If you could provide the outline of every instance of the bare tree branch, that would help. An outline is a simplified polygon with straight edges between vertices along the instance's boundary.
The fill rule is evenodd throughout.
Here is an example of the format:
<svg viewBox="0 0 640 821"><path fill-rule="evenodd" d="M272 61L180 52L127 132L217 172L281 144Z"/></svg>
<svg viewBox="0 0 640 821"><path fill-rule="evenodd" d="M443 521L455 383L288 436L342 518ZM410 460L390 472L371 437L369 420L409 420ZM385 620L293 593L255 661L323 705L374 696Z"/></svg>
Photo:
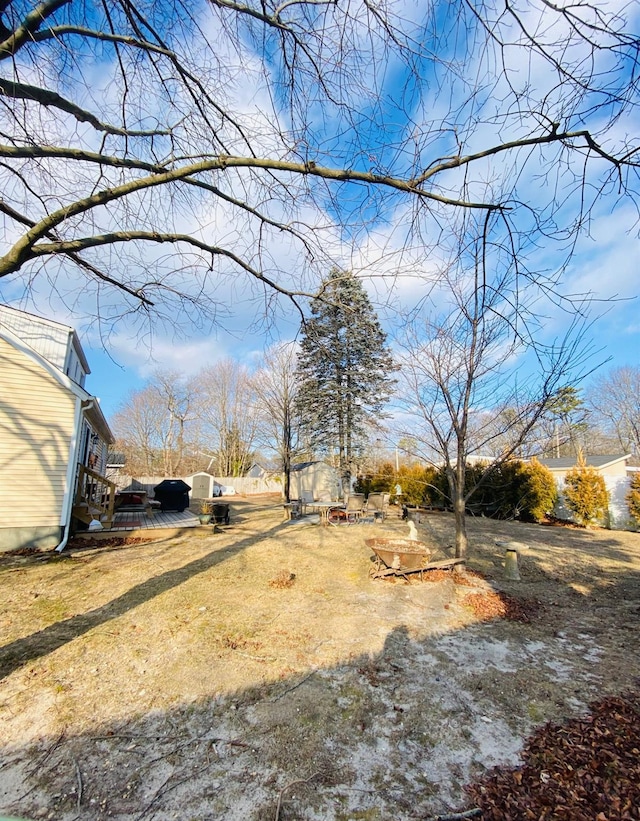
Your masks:
<svg viewBox="0 0 640 821"><path fill-rule="evenodd" d="M0 60L5 59L17 53L19 49L32 39L44 21L58 9L70 3L73 0L48 0L48 2L41 2L30 12L26 15L21 25L11 32L3 26L0 32L5 39L0 44Z"/></svg>
<svg viewBox="0 0 640 821"><path fill-rule="evenodd" d="M40 145L24 145L20 146L0 145L0 157L15 159L34 159L38 158L59 159L64 159L81 162L85 162L107 167L132 169L156 173L161 173L166 170L166 166L162 164L156 164L143 161L130 157L126 157L93 152L77 148Z"/></svg>
<svg viewBox="0 0 640 821"><path fill-rule="evenodd" d="M571 311L579 301L561 294L559 280L597 208L629 201L638 211L639 145L633 119L638 109L640 39L622 8L612 12L594 3L560 6L549 0L534 0L526 6L471 0L454 7L442 0L428 0L407 17L391 2L312 0L211 0L189 4L164 0L142 5L125 0L46 0L33 7L9 0L0 7L0 169L6 240L0 249L0 276L26 283L60 259L80 266L87 282L121 286L121 251L128 242L127 264L135 269L121 288L126 302L144 293L131 283L156 281L147 271L159 266L166 291L201 300L212 254L274 293L290 297L312 292L319 274L353 256L369 271L367 236L385 237L391 259L439 253L461 211L501 216L492 226L490 242L504 248L524 291L532 281ZM548 277L529 270L527 255L554 244L564 254ZM159 264L150 249L160 242L176 246ZM185 244L197 251L187 267L180 256ZM388 281L398 273L381 266ZM517 307L520 292L510 295Z"/></svg>
<svg viewBox="0 0 640 821"><path fill-rule="evenodd" d="M13 99L22 99L36 102L46 107L54 107L71 115L79 122L87 122L97 130L116 135L134 137L141 137L166 136L172 132L166 129L138 130L119 128L101 121L90 112L81 108L58 94L49 90L0 78L0 94Z"/></svg>
<svg viewBox="0 0 640 821"><path fill-rule="evenodd" d="M247 263L228 249L211 245L199 240L188 234L177 234L137 231L126 231L80 238L74 240L45 243L41 243L31 246L30 257L48 256L56 254L62 254L73 256L79 251L122 242L143 241L158 243L185 243L214 257L223 256L231 260L239 267L277 292L292 298L296 296L313 296L307 292L300 291L296 292L283 288Z"/></svg>

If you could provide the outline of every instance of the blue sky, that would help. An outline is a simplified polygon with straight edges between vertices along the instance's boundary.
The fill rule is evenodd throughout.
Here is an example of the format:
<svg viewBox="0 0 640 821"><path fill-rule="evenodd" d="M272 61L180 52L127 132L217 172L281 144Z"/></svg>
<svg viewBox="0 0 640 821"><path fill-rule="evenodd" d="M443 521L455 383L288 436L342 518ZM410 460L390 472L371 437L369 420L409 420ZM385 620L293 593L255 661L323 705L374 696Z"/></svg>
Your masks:
<svg viewBox="0 0 640 821"><path fill-rule="evenodd" d="M241 313L228 330L218 328L209 334L195 331L183 340L159 333L150 345L124 333L115 338L108 355L96 339L92 344L93 335L90 328L87 335L80 331L92 371L87 387L100 398L107 419L125 399L130 391L140 387L156 368L181 371L189 375L222 358L230 356L251 367L257 362L265 346L281 335L282 339L294 338L299 326L296 315L292 313L267 334L248 328L253 314L245 315L244 328ZM593 342L594 356L592 360L594 365L609 359L603 366L603 371L620 365L640 365L640 310L638 266L639 246L636 237L617 231L613 236L584 241L584 249L574 257L574 280L604 300L616 296L615 301L594 303L592 311L594 319L589 335ZM394 304L410 305L419 296L420 290L413 281L408 281L400 288ZM379 310L383 325L391 338L399 326L398 318L381 304ZM375 303L377 282L373 282L367 287ZM607 234L612 225L603 220L603 231ZM76 322L81 327L81 315Z"/></svg>
<svg viewBox="0 0 640 821"><path fill-rule="evenodd" d="M394 5L404 31L421 49L419 83L398 53L374 37L354 11L350 41L341 63L343 107L321 102L313 77L301 80L310 104L292 111L274 84L280 67L272 43L265 62L248 37L240 48L230 43L213 17L199 20L228 73L224 100L263 153L308 159L322 164L400 175L421 172L439 158L482 150L503 141L525 137L557 120L562 130L588 127L601 132L608 150L619 150L640 132L640 121L635 111L607 125L608 109L591 107L602 99L558 94L558 76L549 63L510 46L503 56L472 47L470 30L458 5L434 2L428 23L418 21L422 5L401 0ZM54 260L0 281L0 300L75 326L93 369L87 387L100 398L107 417L157 369L182 371L188 376L228 355L252 366L269 343L296 336L300 317L283 298L273 301L261 286L223 261L208 271L194 255L184 254L177 264L165 247L122 246L101 251L116 271L151 272L194 295L202 287L211 302L200 318L189 304L166 303L152 329L117 296ZM303 179L290 182L287 190L260 184L239 170L220 177L231 191L263 206L274 220L302 226L314 249L310 261L295 238L277 230L261 232L248 215L238 215L228 204L202 198L189 211L170 213L171 229L214 238L286 285L301 282L311 292L334 263L361 276L390 338L400 328L402 311L413 309L429 292L461 222L450 218L450 206L418 206L405 196L384 196L384 189ZM583 188L574 177L585 156L577 154L575 166L551 146L543 151L486 157L469 169L443 172L433 191L447 197L481 200L504 195L517 196L508 217L519 233L519 254L530 270L552 274L566 264L567 238L560 229L576 218L581 196L591 202L591 215L563 273L560 289L565 294L589 294L598 301L592 306L594 363L611 358L607 367L637 363L640 346L637 210L632 197L620 197L602 162L590 159ZM543 4L524 3L521 21L582 71L589 55L578 45L568 47L561 21ZM111 81L107 50L98 71L93 63L87 66L89 105L113 104L118 85ZM549 341L560 335L569 318L549 303L542 308L541 332ZM624 74L611 75L611 50L601 49L595 63L609 89L624 86ZM535 233L529 207L538 207L543 219L552 215L543 207L553 202L559 222ZM511 43L520 36L506 14L493 22ZM59 135L73 143L80 132L61 118L56 124ZM161 190L144 203L146 216L164 208ZM99 214L105 231L132 213ZM240 152L238 135L231 129L223 137ZM629 7L629 29L638 24L639 8ZM157 114L153 96L146 95L149 118ZM367 60L356 60L358 49L369 48ZM506 230L495 241L509 242Z"/></svg>

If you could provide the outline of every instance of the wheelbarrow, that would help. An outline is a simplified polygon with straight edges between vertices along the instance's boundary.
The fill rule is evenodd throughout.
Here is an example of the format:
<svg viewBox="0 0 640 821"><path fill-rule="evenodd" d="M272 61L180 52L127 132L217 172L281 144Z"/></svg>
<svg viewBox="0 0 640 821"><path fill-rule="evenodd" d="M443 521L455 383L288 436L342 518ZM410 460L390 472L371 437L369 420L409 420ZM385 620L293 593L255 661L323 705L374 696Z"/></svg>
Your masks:
<svg viewBox="0 0 640 821"><path fill-rule="evenodd" d="M406 577L412 573L420 573L421 577L425 570L448 568L464 562L464 559L448 559L433 561L429 561L433 551L427 544L416 540L397 538L371 538L365 540L365 544L375 553L375 559L370 574L371 578L382 578L393 575Z"/></svg>

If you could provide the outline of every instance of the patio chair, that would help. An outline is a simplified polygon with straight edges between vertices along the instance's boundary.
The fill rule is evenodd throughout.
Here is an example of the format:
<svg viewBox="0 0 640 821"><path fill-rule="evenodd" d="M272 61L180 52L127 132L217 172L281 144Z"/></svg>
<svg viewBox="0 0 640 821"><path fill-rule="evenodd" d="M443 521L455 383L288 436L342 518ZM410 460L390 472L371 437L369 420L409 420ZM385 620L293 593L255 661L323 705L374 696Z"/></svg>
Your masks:
<svg viewBox="0 0 640 821"><path fill-rule="evenodd" d="M374 522L377 518L384 522L388 506L389 494L378 492L373 492L368 495L365 510L365 514L367 518L373 517Z"/></svg>
<svg viewBox="0 0 640 821"><path fill-rule="evenodd" d="M356 523L360 521L365 509L365 494L361 493L354 494L350 494L347 498L344 512L347 523Z"/></svg>
<svg viewBox="0 0 640 821"><path fill-rule="evenodd" d="M300 511L302 515L306 515L308 506L313 506L314 499L314 495L312 491L304 490L300 492L299 506L300 504Z"/></svg>

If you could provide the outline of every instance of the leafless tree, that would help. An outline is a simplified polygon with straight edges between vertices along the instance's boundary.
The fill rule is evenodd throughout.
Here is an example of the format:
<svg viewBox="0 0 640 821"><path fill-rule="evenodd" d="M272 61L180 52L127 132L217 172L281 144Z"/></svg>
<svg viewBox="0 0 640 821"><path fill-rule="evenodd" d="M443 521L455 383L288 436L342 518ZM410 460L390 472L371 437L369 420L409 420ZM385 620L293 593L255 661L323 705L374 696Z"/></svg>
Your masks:
<svg viewBox="0 0 640 821"><path fill-rule="evenodd" d="M277 454L283 473L283 494L286 501L290 501L290 478L292 462L297 451L299 426L295 411L296 401L300 384L297 372L297 345L293 343L280 343L274 345L265 351L262 367L257 370L252 379L258 402L262 443Z"/></svg>
<svg viewBox="0 0 640 821"><path fill-rule="evenodd" d="M248 369L229 357L201 370L198 375L198 414L200 421L200 435L204 450L212 454L213 460L208 468L219 477L241 476L250 468L256 441L258 426L258 412L253 384Z"/></svg>
<svg viewBox="0 0 640 821"><path fill-rule="evenodd" d="M191 409L195 386L175 372L157 371L143 388L133 391L111 421L115 432L127 457L128 469L135 474L154 475L159 472L168 477L179 476L188 469L185 459L186 429L196 418Z"/></svg>
<svg viewBox="0 0 640 821"><path fill-rule="evenodd" d="M563 337L545 342L539 313L541 306L540 289L529 288L526 293L520 291L519 278L510 261L487 249L488 228L486 221L474 238L467 239L475 224L467 222L459 251L441 277L441 286L409 324L401 344L401 391L399 433L411 436L421 447L421 457L445 467L456 527L456 557L467 555L466 512L468 500L493 468L515 454L569 378L582 379L589 353L582 320L577 319ZM468 482L467 465L471 456L486 457L499 441L499 452L488 460L486 470L475 482Z"/></svg>
<svg viewBox="0 0 640 821"><path fill-rule="evenodd" d="M182 307L190 318L220 319L241 296L255 300L266 317L273 316L275 294L296 300L312 287L313 265L322 271L370 226L402 225L402 238L385 249L407 255L438 249L450 212L463 209L493 214L494 241L518 255L521 275L528 277L524 251L534 254L540 241L557 241L568 259L579 231L587 226L594 203L636 195L637 172L638 41L633 8L607 10L599 4L468 0L456 4L433 0L407 8L390 0L283 0L195 0L43 0L37 5L8 0L0 4L0 165L4 235L0 256L0 275L13 299L31 287L34 293L52 293L87 310L86 291L96 301L105 329L124 312L159 315L176 324ZM546 279L549 290L557 285L553 271Z"/></svg>
<svg viewBox="0 0 640 821"><path fill-rule="evenodd" d="M612 369L594 379L589 386L586 396L587 403L599 427L626 453L640 454L640 367L630 365Z"/></svg>
<svg viewBox="0 0 640 821"><path fill-rule="evenodd" d="M159 468L158 457L159 444L158 433L162 429L163 410L154 400L158 399L153 391L146 387L130 394L121 407L113 416L110 422L118 440L118 447L125 453L127 470L134 475L154 475Z"/></svg>
<svg viewBox="0 0 640 821"><path fill-rule="evenodd" d="M579 391L569 385L562 385L548 403L544 413L540 416L523 441L519 444L516 455L523 457L547 457L575 456L580 452L597 453L600 446L600 439L595 428L590 424L589 413L582 400ZM491 437L490 455L500 455L511 443L511 425L515 412L508 407L498 413L490 412L486 414L482 424L484 429L495 429L495 435Z"/></svg>
<svg viewBox="0 0 640 821"><path fill-rule="evenodd" d="M186 380L177 372L169 372L157 371L153 379L153 388L158 395L166 414L165 434L163 444L164 475L169 476L178 476L184 467L185 447L185 426L194 421L196 417L193 407L193 399L197 392L195 388L198 382Z"/></svg>

